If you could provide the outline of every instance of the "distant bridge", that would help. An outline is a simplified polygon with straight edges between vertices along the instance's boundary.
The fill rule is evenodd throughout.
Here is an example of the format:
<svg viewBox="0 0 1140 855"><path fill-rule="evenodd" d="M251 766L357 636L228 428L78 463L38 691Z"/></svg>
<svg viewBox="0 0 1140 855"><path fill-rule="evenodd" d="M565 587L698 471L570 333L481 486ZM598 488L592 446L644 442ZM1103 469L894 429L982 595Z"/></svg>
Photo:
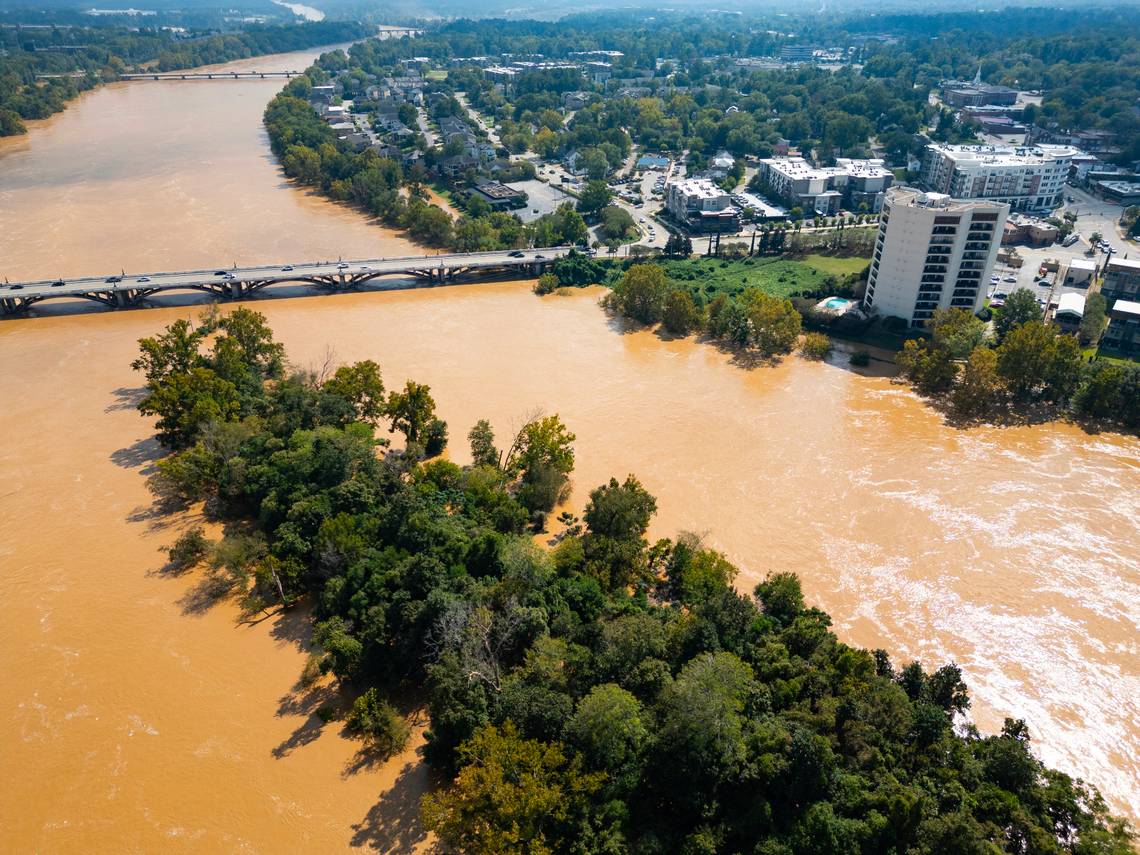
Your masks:
<svg viewBox="0 0 1140 855"><path fill-rule="evenodd" d="M278 78L291 78L301 75L303 71L292 70L288 71L216 71L212 72L196 71L124 73L119 75L119 80L232 80Z"/></svg>
<svg viewBox="0 0 1140 855"><path fill-rule="evenodd" d="M0 284L0 315L20 314L36 303L51 299L86 299L114 308L143 306L154 294L182 290L198 290L224 300L247 298L270 286L289 283L310 285L327 292L346 291L385 277L416 278L422 287L472 280L481 276L508 273L524 276L537 276L554 260L571 252L570 246L535 249L308 263L269 265L255 267L103 276Z"/></svg>

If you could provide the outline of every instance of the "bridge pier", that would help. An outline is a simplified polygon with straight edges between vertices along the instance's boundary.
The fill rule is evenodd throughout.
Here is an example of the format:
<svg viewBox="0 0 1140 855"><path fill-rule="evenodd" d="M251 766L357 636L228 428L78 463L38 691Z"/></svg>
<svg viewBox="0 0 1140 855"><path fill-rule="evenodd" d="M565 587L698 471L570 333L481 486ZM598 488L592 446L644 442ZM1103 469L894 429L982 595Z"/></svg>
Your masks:
<svg viewBox="0 0 1140 855"><path fill-rule="evenodd" d="M129 307L133 302L131 291L120 290L111 292L114 307L121 308Z"/></svg>
<svg viewBox="0 0 1140 855"><path fill-rule="evenodd" d="M0 300L0 313L7 315L13 315L18 313L25 308L16 299L4 298Z"/></svg>

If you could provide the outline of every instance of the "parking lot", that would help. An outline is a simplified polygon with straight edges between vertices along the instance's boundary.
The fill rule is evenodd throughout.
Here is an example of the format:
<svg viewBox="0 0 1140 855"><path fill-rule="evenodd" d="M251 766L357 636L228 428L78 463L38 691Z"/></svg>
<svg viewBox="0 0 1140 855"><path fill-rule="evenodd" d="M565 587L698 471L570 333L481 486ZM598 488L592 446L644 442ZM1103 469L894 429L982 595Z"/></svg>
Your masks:
<svg viewBox="0 0 1140 855"><path fill-rule="evenodd" d="M544 214L552 213L562 204L568 201L575 204L575 199L564 192L556 186L536 179L524 181L513 182L508 186L523 191L528 195L528 203L525 208L514 211L523 222L532 222Z"/></svg>

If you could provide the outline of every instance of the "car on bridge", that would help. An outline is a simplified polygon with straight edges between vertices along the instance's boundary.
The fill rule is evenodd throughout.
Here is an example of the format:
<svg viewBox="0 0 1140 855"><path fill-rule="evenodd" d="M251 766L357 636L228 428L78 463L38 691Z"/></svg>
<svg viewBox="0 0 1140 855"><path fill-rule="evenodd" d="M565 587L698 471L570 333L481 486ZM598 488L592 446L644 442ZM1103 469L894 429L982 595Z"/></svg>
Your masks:
<svg viewBox="0 0 1140 855"><path fill-rule="evenodd" d="M19 290L23 289L24 286L21 284L14 284L10 286L11 291L12 290Z"/></svg>
<svg viewBox="0 0 1140 855"><path fill-rule="evenodd" d="M136 282L141 283L143 283L151 281L149 276L142 276L137 279Z"/></svg>
<svg viewBox="0 0 1140 855"><path fill-rule="evenodd" d="M346 263L342 262L337 265L337 269L340 270L346 269L350 266Z"/></svg>
<svg viewBox="0 0 1140 855"><path fill-rule="evenodd" d="M508 253L509 257L516 258L521 258L525 256L525 253L520 250L515 250Z"/></svg>
<svg viewBox="0 0 1140 855"><path fill-rule="evenodd" d="M213 274L216 276L223 276L223 277L228 275L227 271L223 270L218 270Z"/></svg>
<svg viewBox="0 0 1140 855"><path fill-rule="evenodd" d="M281 268L282 273L283 272L291 272L295 269L293 265L286 265Z"/></svg>
<svg viewBox="0 0 1140 855"><path fill-rule="evenodd" d="M61 287L67 284L63 279L58 279L51 283L51 287Z"/></svg>
<svg viewBox="0 0 1140 855"><path fill-rule="evenodd" d="M114 284L122 281L122 276L114 276L107 277L105 280L106 283Z"/></svg>

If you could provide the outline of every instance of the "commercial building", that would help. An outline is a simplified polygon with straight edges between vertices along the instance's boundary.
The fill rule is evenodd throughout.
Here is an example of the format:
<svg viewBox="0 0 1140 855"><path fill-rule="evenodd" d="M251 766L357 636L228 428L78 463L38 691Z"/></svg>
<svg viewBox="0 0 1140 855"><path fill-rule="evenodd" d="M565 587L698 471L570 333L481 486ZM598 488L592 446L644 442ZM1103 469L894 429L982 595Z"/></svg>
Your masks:
<svg viewBox="0 0 1140 855"><path fill-rule="evenodd" d="M1061 202L1072 159L1082 153L1077 149L1068 146L954 145L936 143L927 146L922 165L921 180L925 189L960 199L988 199L1008 204L1015 211L1049 212Z"/></svg>
<svg viewBox="0 0 1140 855"><path fill-rule="evenodd" d="M1046 221L1023 215L1013 215L1006 222L1003 229L1002 243L1007 245L1020 244L1027 244L1035 246L1049 246L1056 242L1060 232L1059 228Z"/></svg>
<svg viewBox="0 0 1140 855"><path fill-rule="evenodd" d="M695 232L735 233L740 228L740 211L732 203L731 195L709 180L697 178L678 181L668 185L666 200L666 209L680 223Z"/></svg>
<svg viewBox="0 0 1140 855"><path fill-rule="evenodd" d="M1103 282L1101 288L1101 293L1110 304L1117 300L1140 301L1140 260L1118 259L1113 258L1105 265Z"/></svg>
<svg viewBox="0 0 1140 855"><path fill-rule="evenodd" d="M1092 259L1078 258L1072 258L1069 262L1061 280L1062 284L1067 287L1089 287L1093 282L1097 268L1096 262Z"/></svg>
<svg viewBox="0 0 1140 855"><path fill-rule="evenodd" d="M1101 341L1101 349L1125 356L1140 356L1140 302L1118 299L1109 311L1109 324Z"/></svg>
<svg viewBox="0 0 1140 855"><path fill-rule="evenodd" d="M835 167L814 167L801 157L774 157L760 160L759 174L772 193L791 206L798 206L807 214L836 214L842 208L876 213L881 209L884 191L892 185L894 177L881 160L837 159Z"/></svg>
<svg viewBox="0 0 1140 855"><path fill-rule="evenodd" d="M869 313L904 318L913 326L922 326L932 318L935 310L955 307L977 312L982 308L1009 208L1005 203L952 199L944 194L930 193L907 187L895 187L887 190L862 308Z"/></svg>
<svg viewBox="0 0 1140 855"><path fill-rule="evenodd" d="M476 178L472 190L472 194L487 202L493 210L502 211L518 208L525 207L527 203L527 194L510 186L491 180L483 178Z"/></svg>

